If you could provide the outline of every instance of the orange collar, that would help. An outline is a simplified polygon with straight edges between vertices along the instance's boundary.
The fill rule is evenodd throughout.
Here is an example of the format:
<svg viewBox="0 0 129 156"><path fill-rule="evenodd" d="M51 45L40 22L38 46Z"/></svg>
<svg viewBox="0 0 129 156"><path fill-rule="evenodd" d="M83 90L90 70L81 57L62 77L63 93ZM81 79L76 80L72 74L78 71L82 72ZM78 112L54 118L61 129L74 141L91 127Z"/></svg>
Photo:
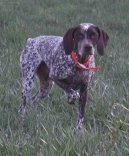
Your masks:
<svg viewBox="0 0 129 156"><path fill-rule="evenodd" d="M100 70L100 69L99 65L98 67L89 67L90 59L91 55L89 55L87 59L86 58L83 64L79 63L78 59L74 51L72 51L70 55L71 55L71 58L79 69L87 70L91 71Z"/></svg>

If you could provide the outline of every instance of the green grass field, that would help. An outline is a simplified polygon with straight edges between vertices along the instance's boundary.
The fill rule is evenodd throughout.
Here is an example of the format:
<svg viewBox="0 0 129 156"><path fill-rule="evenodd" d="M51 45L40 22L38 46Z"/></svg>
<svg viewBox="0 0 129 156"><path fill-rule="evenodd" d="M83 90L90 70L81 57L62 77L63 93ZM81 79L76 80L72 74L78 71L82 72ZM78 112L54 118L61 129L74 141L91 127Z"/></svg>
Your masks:
<svg viewBox="0 0 129 156"><path fill-rule="evenodd" d="M129 156L129 32L129 0L47 0L0 0L0 156ZM19 60L20 53L25 43L27 38L44 34L62 35L72 26L79 24L82 22L90 22L95 24L104 29L109 34L110 40L107 49L107 54L103 57L96 56L96 64L102 67L101 71L97 72L91 86L90 97L87 107L85 117L84 133L80 135L75 133L74 132L76 117L76 107L68 105L61 89L59 89L56 85L50 93L50 97L44 100L35 112L28 114L23 124L19 123L18 109L21 99L21 78ZM35 85L38 86L38 81ZM34 91L37 90L35 86Z"/></svg>

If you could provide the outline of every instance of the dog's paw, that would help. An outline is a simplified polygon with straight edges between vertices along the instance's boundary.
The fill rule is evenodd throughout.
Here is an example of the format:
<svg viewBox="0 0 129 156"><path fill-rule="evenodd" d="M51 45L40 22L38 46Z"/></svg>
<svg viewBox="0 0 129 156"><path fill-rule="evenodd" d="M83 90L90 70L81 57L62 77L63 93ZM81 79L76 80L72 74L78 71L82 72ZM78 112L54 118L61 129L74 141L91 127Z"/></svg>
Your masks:
<svg viewBox="0 0 129 156"><path fill-rule="evenodd" d="M78 92L77 91L73 91L69 94L68 95L68 103L71 104L75 104L75 103L79 98L80 96Z"/></svg>
<svg viewBox="0 0 129 156"><path fill-rule="evenodd" d="M83 127L84 119L85 118L78 118L76 125L76 129L77 131L81 131Z"/></svg>
<svg viewBox="0 0 129 156"><path fill-rule="evenodd" d="M20 116L20 119L21 117L24 121L25 113L25 107L22 105L20 105L18 112Z"/></svg>

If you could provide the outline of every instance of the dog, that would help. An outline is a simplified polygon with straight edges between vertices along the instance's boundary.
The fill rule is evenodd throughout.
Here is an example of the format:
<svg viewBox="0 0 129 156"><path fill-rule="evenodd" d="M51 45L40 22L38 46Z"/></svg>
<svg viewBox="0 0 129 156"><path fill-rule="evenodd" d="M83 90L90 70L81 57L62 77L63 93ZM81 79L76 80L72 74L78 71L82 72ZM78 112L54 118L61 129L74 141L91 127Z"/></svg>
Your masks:
<svg viewBox="0 0 129 156"><path fill-rule="evenodd" d="M68 103L73 104L78 101L79 105L78 110L78 115L76 125L76 130L81 130L83 126L84 118L85 106L87 102L87 97L89 85L95 70L97 70L97 67L95 67L95 58L94 53L96 48L97 51L101 56L105 54L105 50L107 43L109 39L108 34L101 29L95 25L90 23L82 23L77 26L71 28L67 31L63 37L59 36L40 36L33 38L28 38L26 45L23 50L20 57L20 61L22 74L22 102L19 108L19 112L23 118L24 117L26 104L31 100L31 107L35 108L42 99L47 96L52 87L55 82L59 87L63 89L66 94L68 99ZM40 83L40 87L39 91L35 95L30 98L30 94L34 83L34 79L36 75L39 79Z"/></svg>

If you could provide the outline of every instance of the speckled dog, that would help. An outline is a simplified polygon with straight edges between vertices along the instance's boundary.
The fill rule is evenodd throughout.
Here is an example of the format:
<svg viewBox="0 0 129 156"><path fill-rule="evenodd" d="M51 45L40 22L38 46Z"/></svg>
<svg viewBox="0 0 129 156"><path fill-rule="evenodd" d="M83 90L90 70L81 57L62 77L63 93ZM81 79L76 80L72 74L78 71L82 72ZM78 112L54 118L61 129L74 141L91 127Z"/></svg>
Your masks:
<svg viewBox="0 0 129 156"><path fill-rule="evenodd" d="M40 81L40 88L36 95L31 98L32 108L36 107L36 106L40 101L42 99L46 96L52 87L54 82L60 87L64 90L68 98L68 103L74 103L78 98L79 104L78 115L76 127L80 131L82 128L84 117L85 105L87 101L87 97L88 87L94 72L93 70L89 70L81 69L77 66L76 62L71 58L71 52L74 51L80 64L83 64L84 60L90 56L89 61L88 67L93 68L95 67L95 63L94 52L96 46L99 55L104 55L105 48L107 44L108 38L107 33L100 29L96 26L92 24L88 23L84 23L69 29L63 37L57 36L41 36L34 38L29 38L25 47L21 54L20 61L22 73L22 102L19 109L19 112L23 118L25 111L25 107L30 98L30 93L32 89L34 82L34 77L37 75Z"/></svg>

